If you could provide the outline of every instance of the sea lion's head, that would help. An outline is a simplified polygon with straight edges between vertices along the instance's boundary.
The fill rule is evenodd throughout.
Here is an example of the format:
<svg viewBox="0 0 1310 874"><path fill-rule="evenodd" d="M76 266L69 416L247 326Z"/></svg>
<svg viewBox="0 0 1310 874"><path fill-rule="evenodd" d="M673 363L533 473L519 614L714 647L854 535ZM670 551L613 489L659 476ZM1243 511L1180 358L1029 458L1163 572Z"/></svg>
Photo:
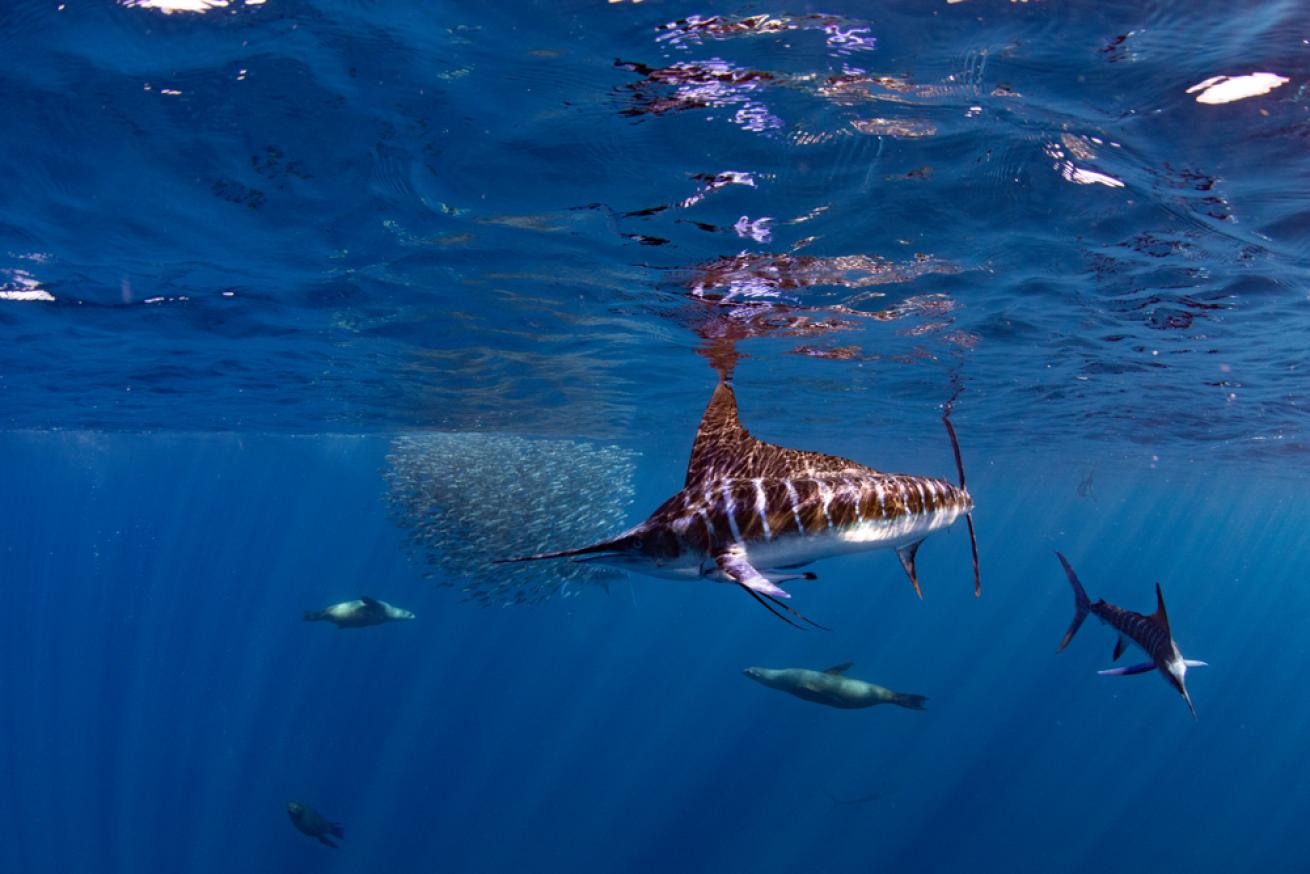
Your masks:
<svg viewBox="0 0 1310 874"><path fill-rule="evenodd" d="M743 675L755 681L772 688L774 687L779 673L778 669L772 669L752 666L743 670Z"/></svg>

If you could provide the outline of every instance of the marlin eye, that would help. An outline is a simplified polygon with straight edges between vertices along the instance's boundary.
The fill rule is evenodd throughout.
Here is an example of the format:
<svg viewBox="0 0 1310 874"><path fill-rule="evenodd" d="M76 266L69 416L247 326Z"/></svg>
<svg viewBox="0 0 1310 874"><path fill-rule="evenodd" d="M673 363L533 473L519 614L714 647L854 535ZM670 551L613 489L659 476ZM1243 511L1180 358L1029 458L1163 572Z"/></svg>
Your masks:
<svg viewBox="0 0 1310 874"><path fill-rule="evenodd" d="M632 548L639 550L643 548L644 545L642 540L639 538L633 538L631 542Z"/></svg>

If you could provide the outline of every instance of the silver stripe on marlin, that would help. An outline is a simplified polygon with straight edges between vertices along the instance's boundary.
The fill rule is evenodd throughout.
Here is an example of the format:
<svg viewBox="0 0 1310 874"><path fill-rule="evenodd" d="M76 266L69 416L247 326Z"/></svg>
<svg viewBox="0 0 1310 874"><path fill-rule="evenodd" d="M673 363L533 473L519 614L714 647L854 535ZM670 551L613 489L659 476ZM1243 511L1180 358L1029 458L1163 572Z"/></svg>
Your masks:
<svg viewBox="0 0 1310 874"><path fill-rule="evenodd" d="M799 503L799 497L794 484L790 478L785 478L784 482L789 496L791 509L799 533L802 537L806 534L806 530L802 521L798 507Z"/></svg>
<svg viewBox="0 0 1310 874"><path fill-rule="evenodd" d="M816 487L819 493L823 512L827 525L828 530L833 528L833 522L830 510L833 494L831 487L825 482L821 480L816 480Z"/></svg>
<svg viewBox="0 0 1310 874"><path fill-rule="evenodd" d="M755 478L753 481L756 494L756 511L760 518L765 539L770 541L774 538L768 520L768 505L762 478Z"/></svg>
<svg viewBox="0 0 1310 874"><path fill-rule="evenodd" d="M721 491L723 499L723 508L734 542L739 545L743 544L739 526L735 516L736 506L732 491L732 480L725 480L721 487Z"/></svg>

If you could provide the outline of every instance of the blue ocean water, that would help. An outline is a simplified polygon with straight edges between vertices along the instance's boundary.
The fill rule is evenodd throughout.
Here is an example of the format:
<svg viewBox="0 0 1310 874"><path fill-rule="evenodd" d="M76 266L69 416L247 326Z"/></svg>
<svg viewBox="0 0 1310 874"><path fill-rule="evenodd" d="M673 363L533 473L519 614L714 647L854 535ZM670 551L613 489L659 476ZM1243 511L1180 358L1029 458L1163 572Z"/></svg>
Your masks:
<svg viewBox="0 0 1310 874"><path fill-rule="evenodd" d="M532 871L1310 871L1304 840L1307 637L1306 380L1310 318L1310 17L1301 3L910 2L759 7L661 2L453 4L359 0L10 0L1 5L0 376L0 824L0 870L17 872ZM721 365L733 359L743 422L760 438L910 473L955 478L941 415L950 400L975 503L983 586L976 600L964 526L930 537L919 554L920 601L889 551L822 561L790 602L833 631L789 629L732 587L627 576L566 578L545 564L493 570L484 560L573 545L640 520L681 485L692 437ZM1053 552L1068 555L1092 595L1149 614L1158 580L1183 654L1210 664L1187 675L1199 721L1158 677L1107 678L1114 633L1092 622L1057 656L1074 605ZM767 690L741 675L747 665L823 668L852 660L851 676L929 697L927 710L833 710ZM341 632L301 613L366 594L415 611L415 621ZM296 799L346 826L337 851L297 833L285 815Z"/></svg>

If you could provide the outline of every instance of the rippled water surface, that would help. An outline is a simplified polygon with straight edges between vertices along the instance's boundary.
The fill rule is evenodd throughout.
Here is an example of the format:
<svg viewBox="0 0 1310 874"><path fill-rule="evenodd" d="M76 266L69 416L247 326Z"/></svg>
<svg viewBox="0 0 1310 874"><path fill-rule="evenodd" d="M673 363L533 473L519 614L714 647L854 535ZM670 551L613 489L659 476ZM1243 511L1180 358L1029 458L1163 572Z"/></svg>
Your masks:
<svg viewBox="0 0 1310 874"><path fill-rule="evenodd" d="M0 205L4 421L11 427L367 432L433 426L623 437L658 427L663 403L699 406L712 379L692 351L714 336L743 337L742 391L760 393L756 420L916 435L960 381L966 388L957 412L973 444L1005 449L1034 438L1066 446L1083 434L1203 457L1272 456L1303 449L1310 281L1307 258L1310 21L1299 3L1103 3L1075 10L1056 3L910 3L771 10L596 2L482 6L355 2L150 0L128 3L11 2L3 7L6 193ZM1272 73L1272 91L1224 103L1199 103L1199 82Z"/></svg>
<svg viewBox="0 0 1310 874"><path fill-rule="evenodd" d="M1310 366L1310 14L1304 2L1097 2L946 0L780 6L560 0L471 4L395 0L0 0L0 588L0 869L24 874L337 871L566 872L1308 871L1304 760L1308 525L1304 494ZM744 423L761 438L918 474L956 475L940 417L950 408L976 501L983 597L975 599L964 526L928 539L919 559L920 602L888 551L815 563L820 580L794 583L791 602L834 632L787 629L730 586L661 582L581 564L491 564L492 559L578 546L634 524L676 489L717 369L733 368ZM1199 722L1159 679L1104 679L1115 637L1094 622L1057 658L1072 604L1053 551L1069 555L1093 596L1149 613L1159 579L1182 651L1212 665L1188 676ZM832 711L755 686L740 673L749 665L825 667L855 661L851 675L929 698L927 711ZM415 622L340 632L301 615L364 594L417 612ZM340 851L307 841L286 820L292 798L347 824Z"/></svg>

